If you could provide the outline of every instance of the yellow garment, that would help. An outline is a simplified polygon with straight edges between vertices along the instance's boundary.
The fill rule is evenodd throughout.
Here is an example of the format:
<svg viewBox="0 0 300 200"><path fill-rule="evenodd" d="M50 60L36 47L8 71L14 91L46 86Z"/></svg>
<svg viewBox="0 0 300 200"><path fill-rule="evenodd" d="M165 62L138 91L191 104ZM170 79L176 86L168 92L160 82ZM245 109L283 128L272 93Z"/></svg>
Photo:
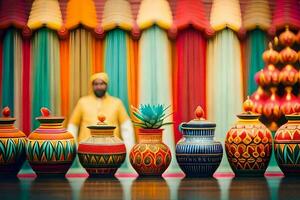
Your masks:
<svg viewBox="0 0 300 200"><path fill-rule="evenodd" d="M115 97L113 97L107 94L101 99L92 94L92 95L87 96L80 98L76 106L70 119L70 124L73 124L79 126L78 142L82 141L90 137L90 130L86 127L90 125L95 125L98 121L97 117L100 113L105 115L107 124L116 126L114 133L117 137L121 138L120 129L121 124L128 120L129 118L124 106L121 100Z"/></svg>

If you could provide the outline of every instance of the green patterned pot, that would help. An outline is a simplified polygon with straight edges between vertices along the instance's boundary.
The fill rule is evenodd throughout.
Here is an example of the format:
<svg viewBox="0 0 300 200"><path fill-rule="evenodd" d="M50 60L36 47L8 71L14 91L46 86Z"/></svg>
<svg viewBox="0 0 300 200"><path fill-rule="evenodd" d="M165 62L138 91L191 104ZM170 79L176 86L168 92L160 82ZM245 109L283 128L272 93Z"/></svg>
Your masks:
<svg viewBox="0 0 300 200"><path fill-rule="evenodd" d="M276 160L280 168L285 175L286 176L300 176L300 111L295 114L286 116L288 122L280 127L277 131L275 135L274 145L275 155Z"/></svg>
<svg viewBox="0 0 300 200"><path fill-rule="evenodd" d="M14 123L16 119L9 117L10 112L8 107L5 107L2 112L3 117L0 120L0 176L16 176L23 164L26 158L25 150L26 142L26 135L15 127L14 128Z"/></svg>

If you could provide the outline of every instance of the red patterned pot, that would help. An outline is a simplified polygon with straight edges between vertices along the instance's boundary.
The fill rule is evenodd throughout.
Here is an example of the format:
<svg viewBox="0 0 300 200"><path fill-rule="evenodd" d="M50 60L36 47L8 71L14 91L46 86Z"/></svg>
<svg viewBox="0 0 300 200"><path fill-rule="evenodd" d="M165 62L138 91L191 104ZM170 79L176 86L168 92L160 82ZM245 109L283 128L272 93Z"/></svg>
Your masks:
<svg viewBox="0 0 300 200"><path fill-rule="evenodd" d="M272 137L271 133L259 120L260 115L252 113L253 106L253 102L249 99L244 102L244 113L237 115L238 120L234 126L227 132L225 143L225 147L229 163L236 176L263 176L270 160L272 149Z"/></svg>
<svg viewBox="0 0 300 200"><path fill-rule="evenodd" d="M168 167L171 161L172 156L169 147L162 142L162 135L163 129L140 129L138 136L138 143L132 149L130 153L130 161L133 167L137 172L141 176L161 176Z"/></svg>
<svg viewBox="0 0 300 200"><path fill-rule="evenodd" d="M35 118L40 122L40 126L29 135L28 139L28 143L26 149L27 158L32 168L38 176L64 176L69 169L76 155L76 146L75 141L73 135L66 130L63 126L64 117L58 117L50 116L49 110L45 108L41 108L42 116Z"/></svg>
<svg viewBox="0 0 300 200"><path fill-rule="evenodd" d="M26 142L26 135L14 126L15 118L10 117L10 111L8 107L5 107L2 111L3 116L0 120L0 176L16 176L23 164L26 158L25 150Z"/></svg>
<svg viewBox="0 0 300 200"><path fill-rule="evenodd" d="M126 154L126 149L125 145L122 140L115 136L113 132L116 127L109 125L105 122L105 117L101 115L97 117L99 121L96 125L88 126L91 132L91 137L86 140L79 143L78 152L79 159L81 164L87 171L91 177L100 177L113 176L121 165L125 160Z"/></svg>
<svg viewBox="0 0 300 200"><path fill-rule="evenodd" d="M280 168L285 175L286 176L300 176L300 106L297 106L295 113L290 115L285 115L288 122L280 127L277 131L275 135L274 144L275 157Z"/></svg>

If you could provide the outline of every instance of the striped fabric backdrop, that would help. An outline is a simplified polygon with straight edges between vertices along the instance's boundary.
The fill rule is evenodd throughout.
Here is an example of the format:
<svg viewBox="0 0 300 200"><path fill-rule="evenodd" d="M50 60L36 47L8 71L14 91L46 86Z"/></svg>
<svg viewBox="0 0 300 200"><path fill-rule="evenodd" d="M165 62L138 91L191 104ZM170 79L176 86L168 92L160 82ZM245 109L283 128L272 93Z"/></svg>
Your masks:
<svg viewBox="0 0 300 200"><path fill-rule="evenodd" d="M75 105L80 97L90 92L89 78L92 73L106 71L110 76L109 93L122 99L130 115L130 105L137 106L141 103L160 103L171 106L173 115L174 126L165 127L164 141L174 150L174 145L182 137L177 126L183 121L188 121L194 118L194 108L200 104L205 110L207 120L217 122L216 139L223 142L226 132L235 120L235 115L241 111L242 102L246 95L251 94L256 88L253 75L264 66L261 56L266 47L266 43L288 24L295 33L300 27L300 6L298 0L278 0L274 1L262 0L218 0L198 1L191 7L192 0L88 0L84 1L78 0L15 0L0 2L0 107L9 106L17 120L16 125L28 135L38 124L35 118L40 115L40 107L45 106L51 109L54 115L62 115L66 117L65 126ZM225 156L221 170L228 168Z"/></svg>

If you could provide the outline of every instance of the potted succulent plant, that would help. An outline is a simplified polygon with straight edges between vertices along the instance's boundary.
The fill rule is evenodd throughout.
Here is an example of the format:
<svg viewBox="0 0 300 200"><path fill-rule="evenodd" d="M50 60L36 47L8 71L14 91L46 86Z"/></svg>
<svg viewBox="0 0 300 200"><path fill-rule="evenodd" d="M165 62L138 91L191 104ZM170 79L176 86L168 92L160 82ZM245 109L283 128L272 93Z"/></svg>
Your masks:
<svg viewBox="0 0 300 200"><path fill-rule="evenodd" d="M132 112L135 119L133 119L133 124L139 128L138 135L138 143L131 149L130 156L130 161L133 167L137 172L141 176L161 176L163 172L167 169L171 161L171 152L168 146L162 142L162 137L163 129L160 127L172 124L172 122L164 122L166 118L172 114L166 114L166 110L170 107L165 107L160 104L156 105L146 104L142 104L138 109L132 106L131 107Z"/></svg>

